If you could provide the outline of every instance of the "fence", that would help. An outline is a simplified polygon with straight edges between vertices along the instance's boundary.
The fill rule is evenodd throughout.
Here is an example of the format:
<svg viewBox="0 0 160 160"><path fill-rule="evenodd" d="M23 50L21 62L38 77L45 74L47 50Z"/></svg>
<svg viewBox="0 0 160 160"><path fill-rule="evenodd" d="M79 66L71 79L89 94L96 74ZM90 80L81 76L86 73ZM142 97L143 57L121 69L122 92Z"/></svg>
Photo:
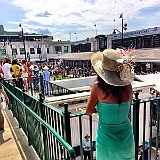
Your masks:
<svg viewBox="0 0 160 160"><path fill-rule="evenodd" d="M74 157L74 151L76 152L76 156L80 156L83 160L83 153L82 144L83 138L86 133L90 134L91 147L91 160L94 156L94 148L95 136L97 128L97 122L98 116L95 112L92 116L86 116L85 112L81 112L73 114L68 110L68 104L64 104L64 111L61 111L43 102L44 98L41 93L39 99L34 97L12 85L6 82L4 82L5 89L11 101L10 108L17 119L20 125L26 134L28 138L29 144L33 145L38 155L43 158L44 155L47 160L59 155L59 152L62 158L65 155L62 153L66 153L64 159L69 157L70 159ZM150 148L149 149L149 159L156 159L160 145L158 139L160 133L159 129L160 123L160 98L143 100L142 102L138 97L140 93L136 92L131 109L130 116L133 128L134 135L135 141L135 159L138 160L138 154L140 144L144 149L144 143L148 136ZM157 103L156 112L153 107L153 103L156 99ZM147 120L150 123L147 127ZM57 141L59 136L61 141ZM144 154L142 154L142 159L144 159ZM29 133L34 130L36 131L33 133ZM139 141L142 136L142 142ZM65 140L69 143L65 143L64 139ZM73 147L74 148L70 148L69 145ZM42 145L38 145L41 142ZM143 114L140 112L143 111ZM36 136L36 140L34 139ZM42 146L42 148L38 147ZM145 129L148 128L148 130Z"/></svg>
<svg viewBox="0 0 160 160"><path fill-rule="evenodd" d="M64 139L64 137L66 137L63 127L65 127L65 125L58 125L60 122L63 123L63 117L65 117L61 111L52 108L52 106L47 106L47 104L43 103L43 97L40 93L40 99L38 99L16 87L7 82L4 82L4 87L7 94L10 100L9 108L13 113L13 115L17 120L19 124L19 128L22 128L28 139L28 140L29 145L32 145L40 159L44 160L61 159L75 159L75 153L73 149ZM54 118L50 119L48 118L54 115ZM58 120L59 120L57 124L56 116ZM43 110L45 106L46 110ZM58 128L61 127L63 128Z"/></svg>

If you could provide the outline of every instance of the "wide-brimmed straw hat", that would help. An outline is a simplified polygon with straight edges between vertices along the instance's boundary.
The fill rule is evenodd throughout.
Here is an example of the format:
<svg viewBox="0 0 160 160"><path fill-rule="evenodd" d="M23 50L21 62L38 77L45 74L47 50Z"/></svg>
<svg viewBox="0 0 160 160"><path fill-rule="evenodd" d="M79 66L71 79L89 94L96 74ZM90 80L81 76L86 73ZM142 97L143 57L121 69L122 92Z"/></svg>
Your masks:
<svg viewBox="0 0 160 160"><path fill-rule="evenodd" d="M90 139L90 137L87 133L84 137L86 140L86 137L89 137Z"/></svg>
<svg viewBox="0 0 160 160"><path fill-rule="evenodd" d="M117 50L110 49L106 49L102 52L97 52L92 55L91 60L92 65L97 74L107 83L111 85L118 86L125 86L130 84L134 79L134 70L130 63L126 58L124 59L121 53Z"/></svg>

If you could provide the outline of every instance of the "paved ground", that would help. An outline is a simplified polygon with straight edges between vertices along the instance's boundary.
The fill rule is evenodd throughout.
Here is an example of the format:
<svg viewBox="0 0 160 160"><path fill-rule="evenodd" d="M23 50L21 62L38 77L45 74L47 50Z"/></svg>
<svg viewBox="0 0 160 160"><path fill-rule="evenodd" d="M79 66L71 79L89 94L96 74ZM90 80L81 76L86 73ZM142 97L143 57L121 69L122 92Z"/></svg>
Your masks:
<svg viewBox="0 0 160 160"><path fill-rule="evenodd" d="M24 133L23 132L19 127L17 122L15 118L12 116L11 112L7 109L3 109L3 112L2 110L5 120L5 131L0 131L0 160L13 160L11 159L18 160L39 160L39 159L31 146L28 146L27 140Z"/></svg>

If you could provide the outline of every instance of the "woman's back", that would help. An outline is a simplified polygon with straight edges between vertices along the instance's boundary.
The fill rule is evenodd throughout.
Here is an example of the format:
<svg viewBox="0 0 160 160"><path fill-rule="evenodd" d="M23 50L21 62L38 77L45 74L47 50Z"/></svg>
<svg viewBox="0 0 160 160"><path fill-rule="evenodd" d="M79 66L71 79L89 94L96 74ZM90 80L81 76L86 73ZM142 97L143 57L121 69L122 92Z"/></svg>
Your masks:
<svg viewBox="0 0 160 160"><path fill-rule="evenodd" d="M99 116L99 122L105 124L112 124L116 125L126 122L128 120L128 116L130 108L130 102L128 101L126 102L124 102L120 104L115 103L114 105L114 103L98 102L97 105L97 109Z"/></svg>
<svg viewBox="0 0 160 160"><path fill-rule="evenodd" d="M115 103L119 103L119 101L117 97L114 95L113 95L112 91L115 90L115 92L119 90L115 87L111 89L109 88L105 88L106 91L104 91L104 89L100 88L98 83L99 83L98 81L93 84L95 86L96 90L97 94L98 93L97 97L98 95L98 101L100 102ZM121 102L131 101L130 102L130 103L132 102L133 94L133 92L131 84L129 84L129 85L121 87L121 97L118 97L121 98ZM106 96L106 92L108 93L108 96Z"/></svg>

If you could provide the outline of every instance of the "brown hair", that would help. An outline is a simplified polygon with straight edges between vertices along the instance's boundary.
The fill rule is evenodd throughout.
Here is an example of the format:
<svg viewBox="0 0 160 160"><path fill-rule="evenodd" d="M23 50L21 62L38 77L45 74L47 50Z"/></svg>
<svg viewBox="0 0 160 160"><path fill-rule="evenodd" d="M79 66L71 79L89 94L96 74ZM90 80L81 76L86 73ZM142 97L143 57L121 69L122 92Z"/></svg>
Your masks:
<svg viewBox="0 0 160 160"><path fill-rule="evenodd" d="M26 60L22 59L21 62L21 64L26 64Z"/></svg>
<svg viewBox="0 0 160 160"><path fill-rule="evenodd" d="M105 97L103 98L107 98L111 92L113 96L118 99L118 103L121 104L125 98L124 97L124 93L126 93L126 91L128 92L127 89L128 91L127 87L128 88L127 86L115 86L108 84L99 76L97 76L97 78L99 89L100 87L105 94ZM126 97L127 95L129 98L129 93L127 93Z"/></svg>

